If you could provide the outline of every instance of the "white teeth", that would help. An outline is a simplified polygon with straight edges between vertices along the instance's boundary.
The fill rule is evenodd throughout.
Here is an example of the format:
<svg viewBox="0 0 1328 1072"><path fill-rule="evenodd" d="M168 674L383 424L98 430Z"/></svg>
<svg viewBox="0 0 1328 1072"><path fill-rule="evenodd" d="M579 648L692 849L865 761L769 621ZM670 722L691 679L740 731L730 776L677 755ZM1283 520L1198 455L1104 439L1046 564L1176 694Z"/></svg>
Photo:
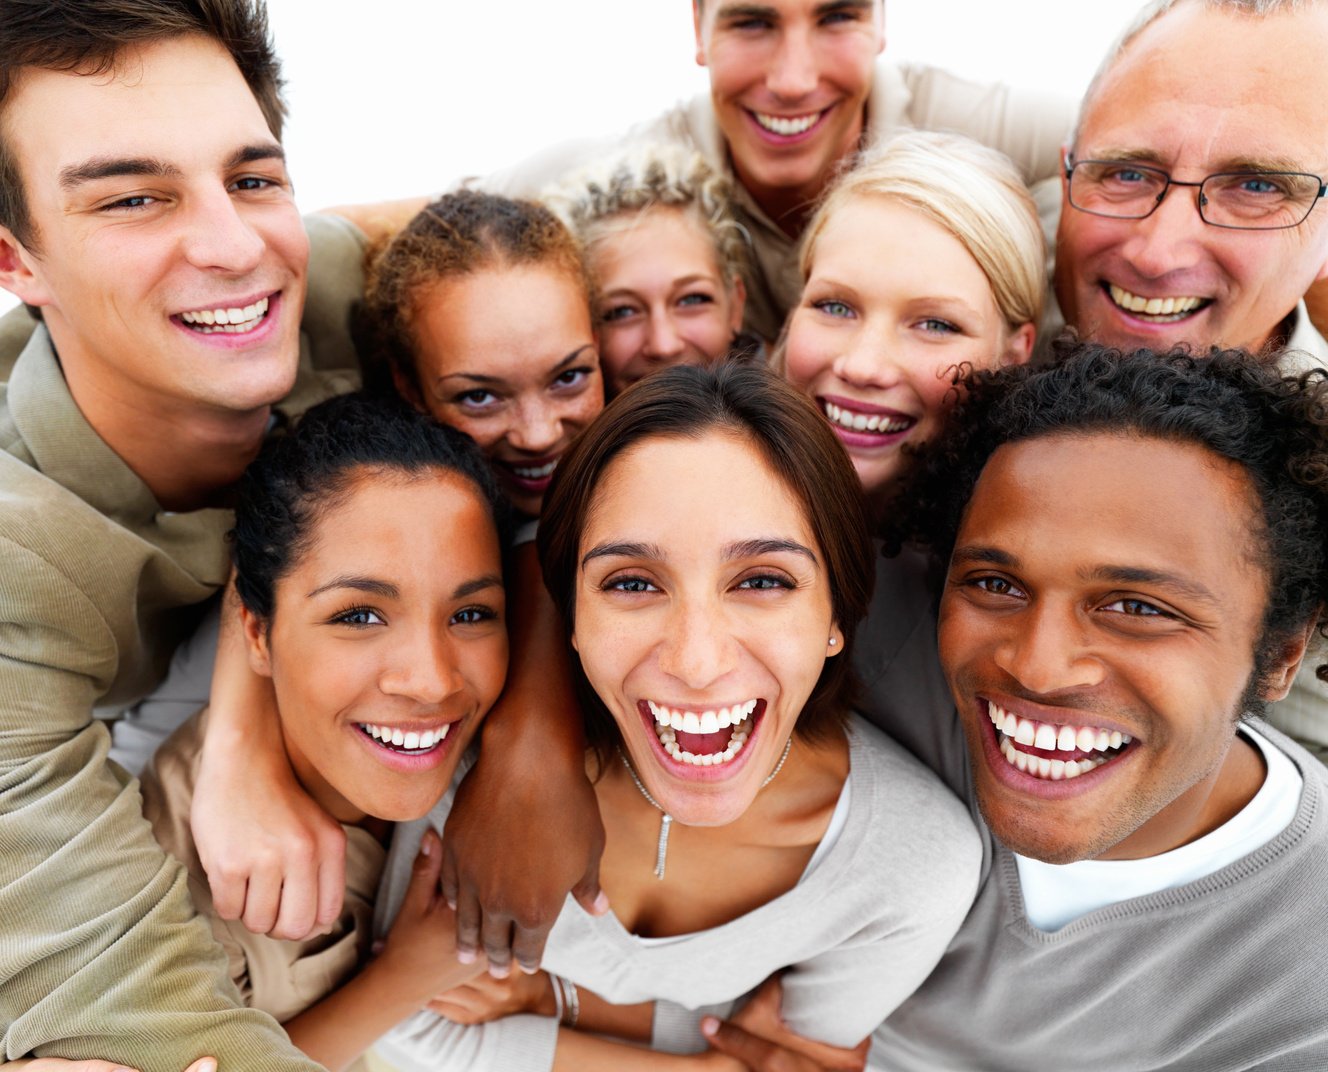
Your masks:
<svg viewBox="0 0 1328 1072"><path fill-rule="evenodd" d="M1108 289L1113 302L1119 307L1135 314L1156 319L1160 322L1168 322L1182 319L1207 303L1208 299L1191 296L1184 297L1146 298L1133 294L1114 284L1110 284Z"/></svg>
<svg viewBox="0 0 1328 1072"><path fill-rule="evenodd" d="M512 467L514 473L523 479L534 480L542 479L551 475L557 467L558 460L556 459L540 467L528 468L516 466Z"/></svg>
<svg viewBox="0 0 1328 1072"><path fill-rule="evenodd" d="M426 751L445 740L452 724L447 723L436 729L406 732L391 727L371 724L360 724L362 730L375 740L392 747L407 751Z"/></svg>
<svg viewBox="0 0 1328 1072"><path fill-rule="evenodd" d="M884 415L868 415L843 408L826 400L823 404L823 412L832 423L849 430L875 432L882 434L892 434L905 430L915 423L912 418L904 417L891 418Z"/></svg>
<svg viewBox="0 0 1328 1072"><path fill-rule="evenodd" d="M1061 725L1038 722L1017 716L991 701L987 701L988 717L1000 735L999 748L1008 761L1020 770L1038 777L1055 780L1076 778L1115 757L1110 755L1095 756L1071 760L1050 759L1030 755L1019 750L1018 745L1049 751L1084 752L1109 752L1130 744L1133 738L1128 734L1085 726Z"/></svg>
<svg viewBox="0 0 1328 1072"><path fill-rule="evenodd" d="M749 737L749 730L742 724L755 710L758 701L754 699L723 708L707 709L701 712L672 709L648 700L647 706L655 722L655 730L665 750L673 759L694 766L706 766L721 765L733 759L743 748ZM721 752L696 754L683 750L677 743L677 732L683 732L700 735L720 732L733 727L727 745Z"/></svg>
<svg viewBox="0 0 1328 1072"><path fill-rule="evenodd" d="M757 112L753 113L760 126L768 131L784 136L790 136L800 134L811 128L820 117L822 113L818 112L803 116L793 117L781 117Z"/></svg>
<svg viewBox="0 0 1328 1072"><path fill-rule="evenodd" d="M207 334L219 332L232 333L245 333L256 328L269 309L269 299L265 297L254 303L243 308L231 307L180 313L180 319L202 333Z"/></svg>

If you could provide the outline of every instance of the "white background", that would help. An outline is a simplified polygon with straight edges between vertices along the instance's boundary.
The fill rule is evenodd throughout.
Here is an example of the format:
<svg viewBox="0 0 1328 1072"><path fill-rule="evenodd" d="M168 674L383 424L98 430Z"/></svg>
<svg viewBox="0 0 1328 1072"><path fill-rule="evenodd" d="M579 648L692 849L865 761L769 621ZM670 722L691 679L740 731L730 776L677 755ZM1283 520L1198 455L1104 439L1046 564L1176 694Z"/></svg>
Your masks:
<svg viewBox="0 0 1328 1072"><path fill-rule="evenodd" d="M542 145L571 136L614 133L706 87L705 71L695 64L691 0L267 0L278 50L284 60L291 111L286 140L300 205L305 209L440 191L462 175L481 174L520 159ZM942 66L967 77L1057 91L1077 100L1109 44L1140 5L1130 0L886 0L887 52L893 57Z"/></svg>
<svg viewBox="0 0 1328 1072"><path fill-rule="evenodd" d="M696 65L690 0L267 0L277 49L283 60L290 114L284 138L300 206L305 210L439 192L462 176L484 174L561 138L614 133L708 87L704 70ZM974 80L998 81L1080 97L1104 52L1140 5L1128 0L886 0L886 49L894 58L941 66ZM0 313L18 303L0 291Z"/></svg>

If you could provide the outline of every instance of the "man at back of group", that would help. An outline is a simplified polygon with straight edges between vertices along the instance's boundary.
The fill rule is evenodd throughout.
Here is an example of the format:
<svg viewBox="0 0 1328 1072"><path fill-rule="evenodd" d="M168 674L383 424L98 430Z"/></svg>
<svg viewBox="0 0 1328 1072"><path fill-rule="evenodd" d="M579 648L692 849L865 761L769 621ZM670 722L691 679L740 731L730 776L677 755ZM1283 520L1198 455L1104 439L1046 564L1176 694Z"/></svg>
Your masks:
<svg viewBox="0 0 1328 1072"><path fill-rule="evenodd" d="M1072 110L1067 102L1053 96L972 83L935 68L898 64L878 57L884 47L884 0L693 0L697 62L709 68L710 90L633 129L628 137L682 143L703 153L713 168L735 177L735 213L750 238L752 262L747 288L746 327L773 341L802 290L796 256L797 239L817 200L844 162L863 145L903 128L953 130L1007 152L1031 182L1054 175ZM504 193L532 197L589 155L612 151L622 140L557 145L508 171L489 177L484 185Z"/></svg>
<svg viewBox="0 0 1328 1072"><path fill-rule="evenodd" d="M1124 349L1229 346L1286 348L1285 369L1328 366L1328 343L1312 324L1301 299L1312 285L1328 280L1328 210L1322 204L1328 165L1328 4L1315 0L1158 0L1146 5L1106 58L1086 94L1061 177L1053 288L1066 321L1086 337ZM1271 714L1274 722L1322 755L1328 755L1328 689L1307 672Z"/></svg>
<svg viewBox="0 0 1328 1072"><path fill-rule="evenodd" d="M0 1057L45 1054L109 1058L149 1069L178 1068L205 1053L247 1068L312 1068L264 1013L242 1009L207 924L194 916L182 867L162 854L143 820L137 784L105 762L108 735L91 710L139 697L161 676L172 648L227 577L227 495L267 433L277 402L297 409L347 385L347 372L313 371L301 331L309 244L293 200L279 137L283 116L278 69L261 4L253 0L135 0L113 4L89 1L79 5L0 4L0 284L42 315L0 391L0 918ZM355 287L361 243L340 225L347 291Z"/></svg>
<svg viewBox="0 0 1328 1072"><path fill-rule="evenodd" d="M1267 345L1301 347L1320 365L1328 363L1328 346L1298 304L1311 285L1328 277L1328 211L1319 205L1328 173L1328 72L1321 60L1328 51L1328 5L1312 0L1155 0L1144 8L1106 59L1086 93L1061 177L1054 288L1064 319L1084 336L1119 347L1238 346L1257 351Z"/></svg>

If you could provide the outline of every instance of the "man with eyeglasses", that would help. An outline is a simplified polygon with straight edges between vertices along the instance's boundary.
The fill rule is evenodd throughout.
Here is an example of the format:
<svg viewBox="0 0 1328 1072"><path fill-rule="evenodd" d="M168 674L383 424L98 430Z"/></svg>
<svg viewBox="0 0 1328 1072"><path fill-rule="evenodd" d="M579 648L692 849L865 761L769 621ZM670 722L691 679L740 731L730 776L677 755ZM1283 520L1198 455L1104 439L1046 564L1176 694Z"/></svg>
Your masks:
<svg viewBox="0 0 1328 1072"><path fill-rule="evenodd" d="M1066 157L1056 244L1055 292L1066 322L1088 337L1120 347L1240 346L1256 350L1273 343L1306 352L1315 364L1328 364L1328 345L1311 325L1300 300L1314 282L1328 278L1328 210L1321 206L1328 158L1328 5L1277 0L1157 0L1145 7L1091 83Z"/></svg>

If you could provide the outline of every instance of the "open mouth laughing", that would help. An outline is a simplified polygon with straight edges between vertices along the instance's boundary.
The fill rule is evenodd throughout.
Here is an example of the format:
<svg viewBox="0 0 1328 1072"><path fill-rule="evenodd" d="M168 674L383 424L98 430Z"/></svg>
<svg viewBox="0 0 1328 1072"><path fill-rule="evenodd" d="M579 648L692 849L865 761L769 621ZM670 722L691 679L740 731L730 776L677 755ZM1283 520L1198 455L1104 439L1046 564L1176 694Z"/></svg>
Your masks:
<svg viewBox="0 0 1328 1072"><path fill-rule="evenodd" d="M1055 724L1028 719L1009 712L993 701L986 700L987 714L997 733L997 745L1006 762L1019 771L1038 779L1057 781L1077 778L1117 759L1131 747L1134 738L1119 731L1088 725Z"/></svg>
<svg viewBox="0 0 1328 1072"><path fill-rule="evenodd" d="M1134 317L1145 322L1163 324L1176 322L1189 318L1211 305L1214 299L1194 296L1144 297L1133 294L1114 284L1104 283L1104 287L1113 305Z"/></svg>
<svg viewBox="0 0 1328 1072"><path fill-rule="evenodd" d="M663 750L676 762L693 767L723 766L732 762L742 751L764 712L765 704L763 700L752 699L727 706L702 710L678 709L649 700L643 702Z"/></svg>
<svg viewBox="0 0 1328 1072"><path fill-rule="evenodd" d="M496 463L511 484L527 494L542 495L548 488L561 456L557 455L533 460L521 464L497 458Z"/></svg>
<svg viewBox="0 0 1328 1072"><path fill-rule="evenodd" d="M748 113L760 130L773 140L795 140L805 136L818 127L832 109L826 108L821 110L796 116L778 115L748 109Z"/></svg>
<svg viewBox="0 0 1328 1072"><path fill-rule="evenodd" d="M242 307L221 307L178 313L178 320L189 329L200 334L246 334L255 330L261 325L268 315L271 303L269 295Z"/></svg>

